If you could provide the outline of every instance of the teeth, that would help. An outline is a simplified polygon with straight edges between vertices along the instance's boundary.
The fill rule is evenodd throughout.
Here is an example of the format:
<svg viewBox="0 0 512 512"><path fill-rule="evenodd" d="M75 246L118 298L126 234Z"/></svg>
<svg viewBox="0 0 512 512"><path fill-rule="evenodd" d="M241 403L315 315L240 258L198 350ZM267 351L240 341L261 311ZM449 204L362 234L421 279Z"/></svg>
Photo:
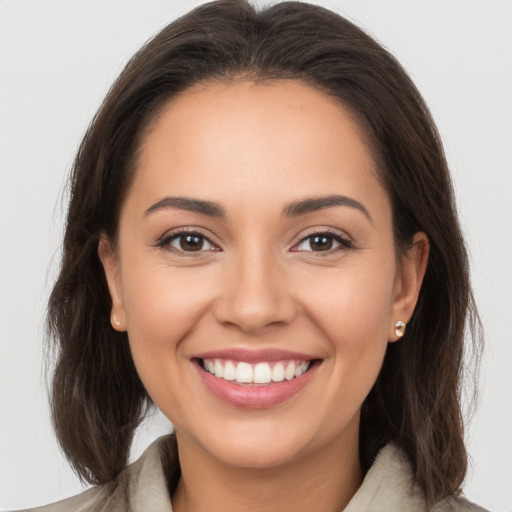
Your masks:
<svg viewBox="0 0 512 512"><path fill-rule="evenodd" d="M223 378L226 380L231 381L236 379L236 369L234 365L231 361L229 361L224 365L223 374Z"/></svg>
<svg viewBox="0 0 512 512"><path fill-rule="evenodd" d="M280 382L284 380L285 374L284 365L281 363L277 363L272 370L272 381L276 382Z"/></svg>
<svg viewBox="0 0 512 512"><path fill-rule="evenodd" d="M254 369L254 376L253 383L270 383L273 378L273 373L268 363L258 363Z"/></svg>
<svg viewBox="0 0 512 512"><path fill-rule="evenodd" d="M253 370L251 365L247 363L241 362L236 366L236 381L240 383L253 383Z"/></svg>
<svg viewBox="0 0 512 512"><path fill-rule="evenodd" d="M295 364L291 362L286 366L285 373L285 378L288 380L292 380L295 376Z"/></svg>
<svg viewBox="0 0 512 512"><path fill-rule="evenodd" d="M214 373L216 377L221 378L223 377L223 367L222 363L218 360L215 360L214 365Z"/></svg>
<svg viewBox="0 0 512 512"><path fill-rule="evenodd" d="M308 367L308 363L307 362L300 364L295 370L295 377L299 377L300 376L306 371Z"/></svg>
<svg viewBox="0 0 512 512"><path fill-rule="evenodd" d="M210 360L205 359L203 362L204 369L216 377L229 381L235 381L238 383L249 384L253 383L258 384L267 384L271 382L281 382L285 380L289 381L294 378L299 377L306 372L310 365L310 361L281 361L274 363L260 362L253 366L246 362L240 362L221 360L220 359Z"/></svg>

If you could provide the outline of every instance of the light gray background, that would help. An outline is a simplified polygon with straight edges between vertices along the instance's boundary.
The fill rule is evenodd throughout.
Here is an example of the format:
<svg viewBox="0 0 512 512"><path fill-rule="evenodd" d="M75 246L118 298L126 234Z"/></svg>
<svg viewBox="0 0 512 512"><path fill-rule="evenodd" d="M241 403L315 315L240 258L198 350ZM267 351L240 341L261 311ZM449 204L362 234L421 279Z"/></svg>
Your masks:
<svg viewBox="0 0 512 512"><path fill-rule="evenodd" d="M83 132L109 86L133 52L157 30L201 1L58 0L0 0L0 510L45 504L75 493L82 488L60 455L49 424L41 348L45 303L55 271L62 228L61 195L65 178ZM409 71L430 106L443 137L454 180L462 223L469 244L476 297L486 330L487 345L482 367L480 407L466 435L473 464L465 488L469 497L496 511L512 511L512 335L509 325L512 315L511 163L512 159L512 2L508 0L327 0L318 2L351 18L385 44ZM157 415L138 434L134 457L155 437L169 429L166 421Z"/></svg>

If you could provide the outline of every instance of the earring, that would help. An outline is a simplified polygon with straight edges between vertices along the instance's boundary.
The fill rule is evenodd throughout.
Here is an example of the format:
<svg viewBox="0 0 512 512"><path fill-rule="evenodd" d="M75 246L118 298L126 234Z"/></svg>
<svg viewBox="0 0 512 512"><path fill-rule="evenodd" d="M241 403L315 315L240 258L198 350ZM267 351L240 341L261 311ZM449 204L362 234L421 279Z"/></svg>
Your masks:
<svg viewBox="0 0 512 512"><path fill-rule="evenodd" d="M118 328L121 324L120 322L117 318L116 314L113 314L113 322Z"/></svg>
<svg viewBox="0 0 512 512"><path fill-rule="evenodd" d="M403 321L399 320L400 321L395 322L394 326L395 328L395 335L400 338L405 334L406 325Z"/></svg>

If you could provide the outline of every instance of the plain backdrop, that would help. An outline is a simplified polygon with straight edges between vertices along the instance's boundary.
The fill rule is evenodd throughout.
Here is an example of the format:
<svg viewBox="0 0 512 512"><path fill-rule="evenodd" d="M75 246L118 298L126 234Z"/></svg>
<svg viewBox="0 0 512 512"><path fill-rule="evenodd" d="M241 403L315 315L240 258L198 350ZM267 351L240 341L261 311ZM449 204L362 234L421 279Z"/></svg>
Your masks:
<svg viewBox="0 0 512 512"><path fill-rule="evenodd" d="M32 0L0 0L0 509L7 510L43 504L72 495L83 488L62 458L50 427L42 353L45 302L58 264L63 214L62 191L78 143L112 81L135 50L163 26L201 2L194 0ZM480 406L466 434L472 463L465 490L470 498L496 511L512 511L512 335L509 323L512 317L512 176L512 2L508 0L327 0L316 2L344 14L371 33L395 54L412 76L429 105L440 130L451 167L462 224L470 249L474 290L486 332L486 345L480 380ZM155 437L170 430L168 422L157 413L139 431L133 452L135 458Z"/></svg>

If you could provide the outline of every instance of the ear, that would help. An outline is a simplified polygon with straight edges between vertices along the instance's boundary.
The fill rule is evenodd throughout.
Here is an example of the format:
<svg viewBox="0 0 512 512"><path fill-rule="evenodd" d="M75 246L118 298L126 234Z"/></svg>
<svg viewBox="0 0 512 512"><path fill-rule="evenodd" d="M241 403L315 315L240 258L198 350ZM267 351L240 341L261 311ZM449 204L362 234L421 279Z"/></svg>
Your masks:
<svg viewBox="0 0 512 512"><path fill-rule="evenodd" d="M426 234L422 232L417 232L413 238L412 245L402 257L398 265L396 281L395 280L394 298L391 310L388 339L391 343L401 338L401 335L397 335L395 325L396 321L401 321L407 324L412 316L416 305L424 276L426 271L429 253L429 242Z"/></svg>
<svg viewBox="0 0 512 512"><path fill-rule="evenodd" d="M98 252L99 258L103 266L112 302L111 318L111 324L114 329L121 332L126 331L126 317L120 277L119 264L118 258L112 245L106 234L101 234L98 246Z"/></svg>

